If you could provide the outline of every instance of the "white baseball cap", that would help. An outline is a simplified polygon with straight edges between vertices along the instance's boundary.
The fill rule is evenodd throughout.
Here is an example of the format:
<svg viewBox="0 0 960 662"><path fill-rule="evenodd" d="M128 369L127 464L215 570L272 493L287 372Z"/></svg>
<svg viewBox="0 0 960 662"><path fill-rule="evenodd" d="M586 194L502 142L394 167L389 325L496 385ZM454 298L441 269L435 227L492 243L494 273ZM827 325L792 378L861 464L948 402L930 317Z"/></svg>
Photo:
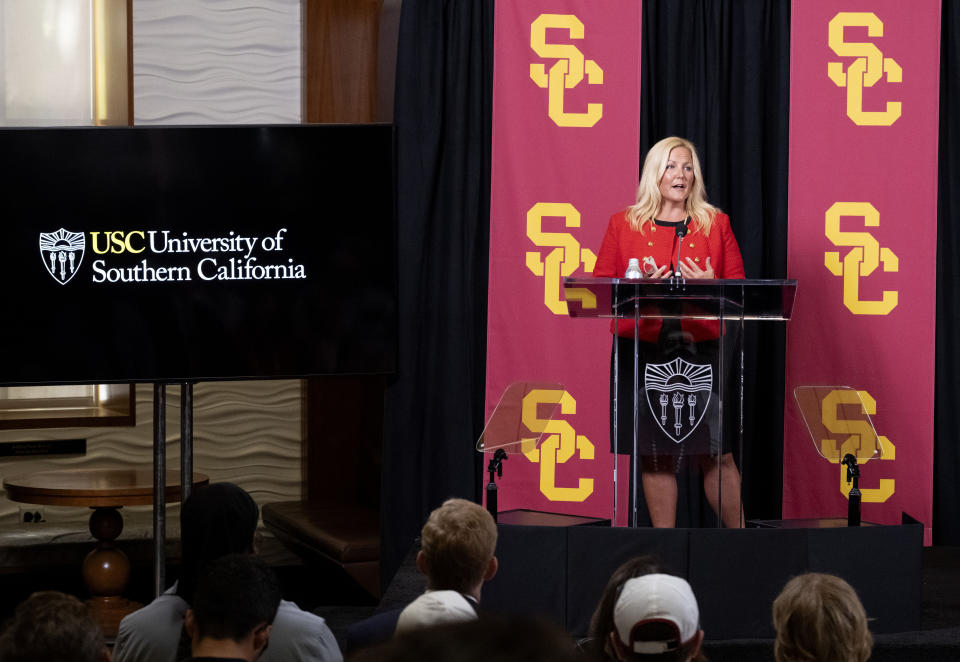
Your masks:
<svg viewBox="0 0 960 662"><path fill-rule="evenodd" d="M624 584L614 607L613 617L616 630L621 642L638 654L659 654L674 650L691 639L699 629L699 612L697 602L690 585L682 578L665 574L652 574L629 579ZM652 623L662 623L671 626L676 635L667 639L651 641L642 636L642 627Z"/></svg>

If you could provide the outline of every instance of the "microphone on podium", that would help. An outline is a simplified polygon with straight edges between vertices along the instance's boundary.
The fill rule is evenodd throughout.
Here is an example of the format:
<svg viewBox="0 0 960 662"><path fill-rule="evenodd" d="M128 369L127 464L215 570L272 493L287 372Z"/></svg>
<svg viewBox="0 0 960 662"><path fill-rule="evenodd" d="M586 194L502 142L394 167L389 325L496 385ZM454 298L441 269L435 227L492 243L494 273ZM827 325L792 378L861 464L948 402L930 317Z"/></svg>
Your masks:
<svg viewBox="0 0 960 662"><path fill-rule="evenodd" d="M677 260L676 268L674 272L674 277L683 280L680 269L682 244L683 237L687 234L690 217L688 216L685 220L679 223L675 227L675 234L678 239Z"/></svg>

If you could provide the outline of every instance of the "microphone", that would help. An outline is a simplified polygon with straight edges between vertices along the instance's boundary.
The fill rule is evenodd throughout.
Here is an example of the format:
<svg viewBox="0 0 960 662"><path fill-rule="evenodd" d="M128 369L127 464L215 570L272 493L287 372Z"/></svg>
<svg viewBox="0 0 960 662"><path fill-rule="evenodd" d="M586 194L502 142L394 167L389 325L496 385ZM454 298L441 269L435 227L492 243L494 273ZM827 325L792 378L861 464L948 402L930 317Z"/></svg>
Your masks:
<svg viewBox="0 0 960 662"><path fill-rule="evenodd" d="M685 220L679 223L675 227L675 234L678 239L677 258L677 264L674 276L682 280L683 278L680 269L680 265L682 246L682 241L688 231L688 225L690 221L689 215Z"/></svg>

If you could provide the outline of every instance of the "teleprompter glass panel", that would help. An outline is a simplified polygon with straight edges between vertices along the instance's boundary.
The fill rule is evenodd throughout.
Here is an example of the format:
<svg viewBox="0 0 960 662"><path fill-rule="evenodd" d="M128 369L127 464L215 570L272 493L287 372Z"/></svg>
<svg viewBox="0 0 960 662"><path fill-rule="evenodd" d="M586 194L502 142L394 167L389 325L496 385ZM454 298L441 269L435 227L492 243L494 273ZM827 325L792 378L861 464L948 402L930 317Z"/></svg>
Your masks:
<svg viewBox="0 0 960 662"><path fill-rule="evenodd" d="M853 454L860 463L881 455L882 448L870 415L875 409L875 403L867 393L848 386L799 386L794 388L794 396L814 446L820 455L831 462L838 463L848 454Z"/></svg>
<svg viewBox="0 0 960 662"><path fill-rule="evenodd" d="M489 419L476 445L476 450L480 452L491 452L498 449L502 449L509 454L528 452L539 447L541 440L548 435L548 424L552 420L566 393L563 385L549 382L514 382L505 389Z"/></svg>

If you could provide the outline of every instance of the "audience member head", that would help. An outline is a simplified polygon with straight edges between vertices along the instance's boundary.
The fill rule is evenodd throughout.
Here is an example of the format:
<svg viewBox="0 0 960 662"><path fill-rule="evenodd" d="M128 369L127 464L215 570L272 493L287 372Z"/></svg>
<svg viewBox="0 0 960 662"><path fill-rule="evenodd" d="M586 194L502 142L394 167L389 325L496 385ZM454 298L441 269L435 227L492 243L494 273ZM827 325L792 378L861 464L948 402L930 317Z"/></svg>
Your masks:
<svg viewBox="0 0 960 662"><path fill-rule="evenodd" d="M554 626L544 622L523 617L506 619L485 616L480 619L399 633L386 644L362 650L352 658L352 662L580 662L580 658L572 641Z"/></svg>
<svg viewBox="0 0 960 662"><path fill-rule="evenodd" d="M613 573L607 583L600 600L592 615L589 630L589 636L592 641L594 649L605 659L616 659L612 643L609 638L609 633L614 630L613 617L614 606L624 583L631 578L662 572L663 570L655 557L648 555L633 557L619 566Z"/></svg>
<svg viewBox="0 0 960 662"><path fill-rule="evenodd" d="M197 580L206 564L225 555L235 553L252 553L259 516L259 510L253 499L245 490L234 484L225 482L212 484L195 490L181 507L181 572L176 592L190 604Z"/></svg>
<svg viewBox="0 0 960 662"><path fill-rule="evenodd" d="M0 660L7 662L95 662L110 661L110 656L99 626L85 605L75 597L54 591L36 592L16 608L14 618L8 623L0 637Z"/></svg>
<svg viewBox="0 0 960 662"><path fill-rule="evenodd" d="M692 660L704 660L700 650L704 634L699 627L699 611L697 601L689 584L683 578L655 572L627 578L613 590L615 597L612 610L612 628L604 635L609 644L603 647L608 660L639 661L688 662Z"/></svg>
<svg viewBox="0 0 960 662"><path fill-rule="evenodd" d="M421 549L417 557L417 567L427 578L427 587L431 590L450 590L471 595L479 600L482 583L492 578L497 571L497 560L494 555L497 538L496 524L488 511L480 506L467 500L454 498L446 501L431 513L421 532Z"/></svg>
<svg viewBox="0 0 960 662"><path fill-rule="evenodd" d="M258 558L249 554L230 554L208 564L206 570L198 580L191 605L184 618L184 626L191 640L191 646L194 657L213 657L238 658L250 661L257 659L267 645L272 624L281 600L281 593L274 573Z"/></svg>
<svg viewBox="0 0 960 662"><path fill-rule="evenodd" d="M776 662L864 662L871 656L872 638L867 625L866 613L854 589L846 582L838 577L826 574L810 573L791 578L773 604L773 622L777 634L774 649Z"/></svg>

